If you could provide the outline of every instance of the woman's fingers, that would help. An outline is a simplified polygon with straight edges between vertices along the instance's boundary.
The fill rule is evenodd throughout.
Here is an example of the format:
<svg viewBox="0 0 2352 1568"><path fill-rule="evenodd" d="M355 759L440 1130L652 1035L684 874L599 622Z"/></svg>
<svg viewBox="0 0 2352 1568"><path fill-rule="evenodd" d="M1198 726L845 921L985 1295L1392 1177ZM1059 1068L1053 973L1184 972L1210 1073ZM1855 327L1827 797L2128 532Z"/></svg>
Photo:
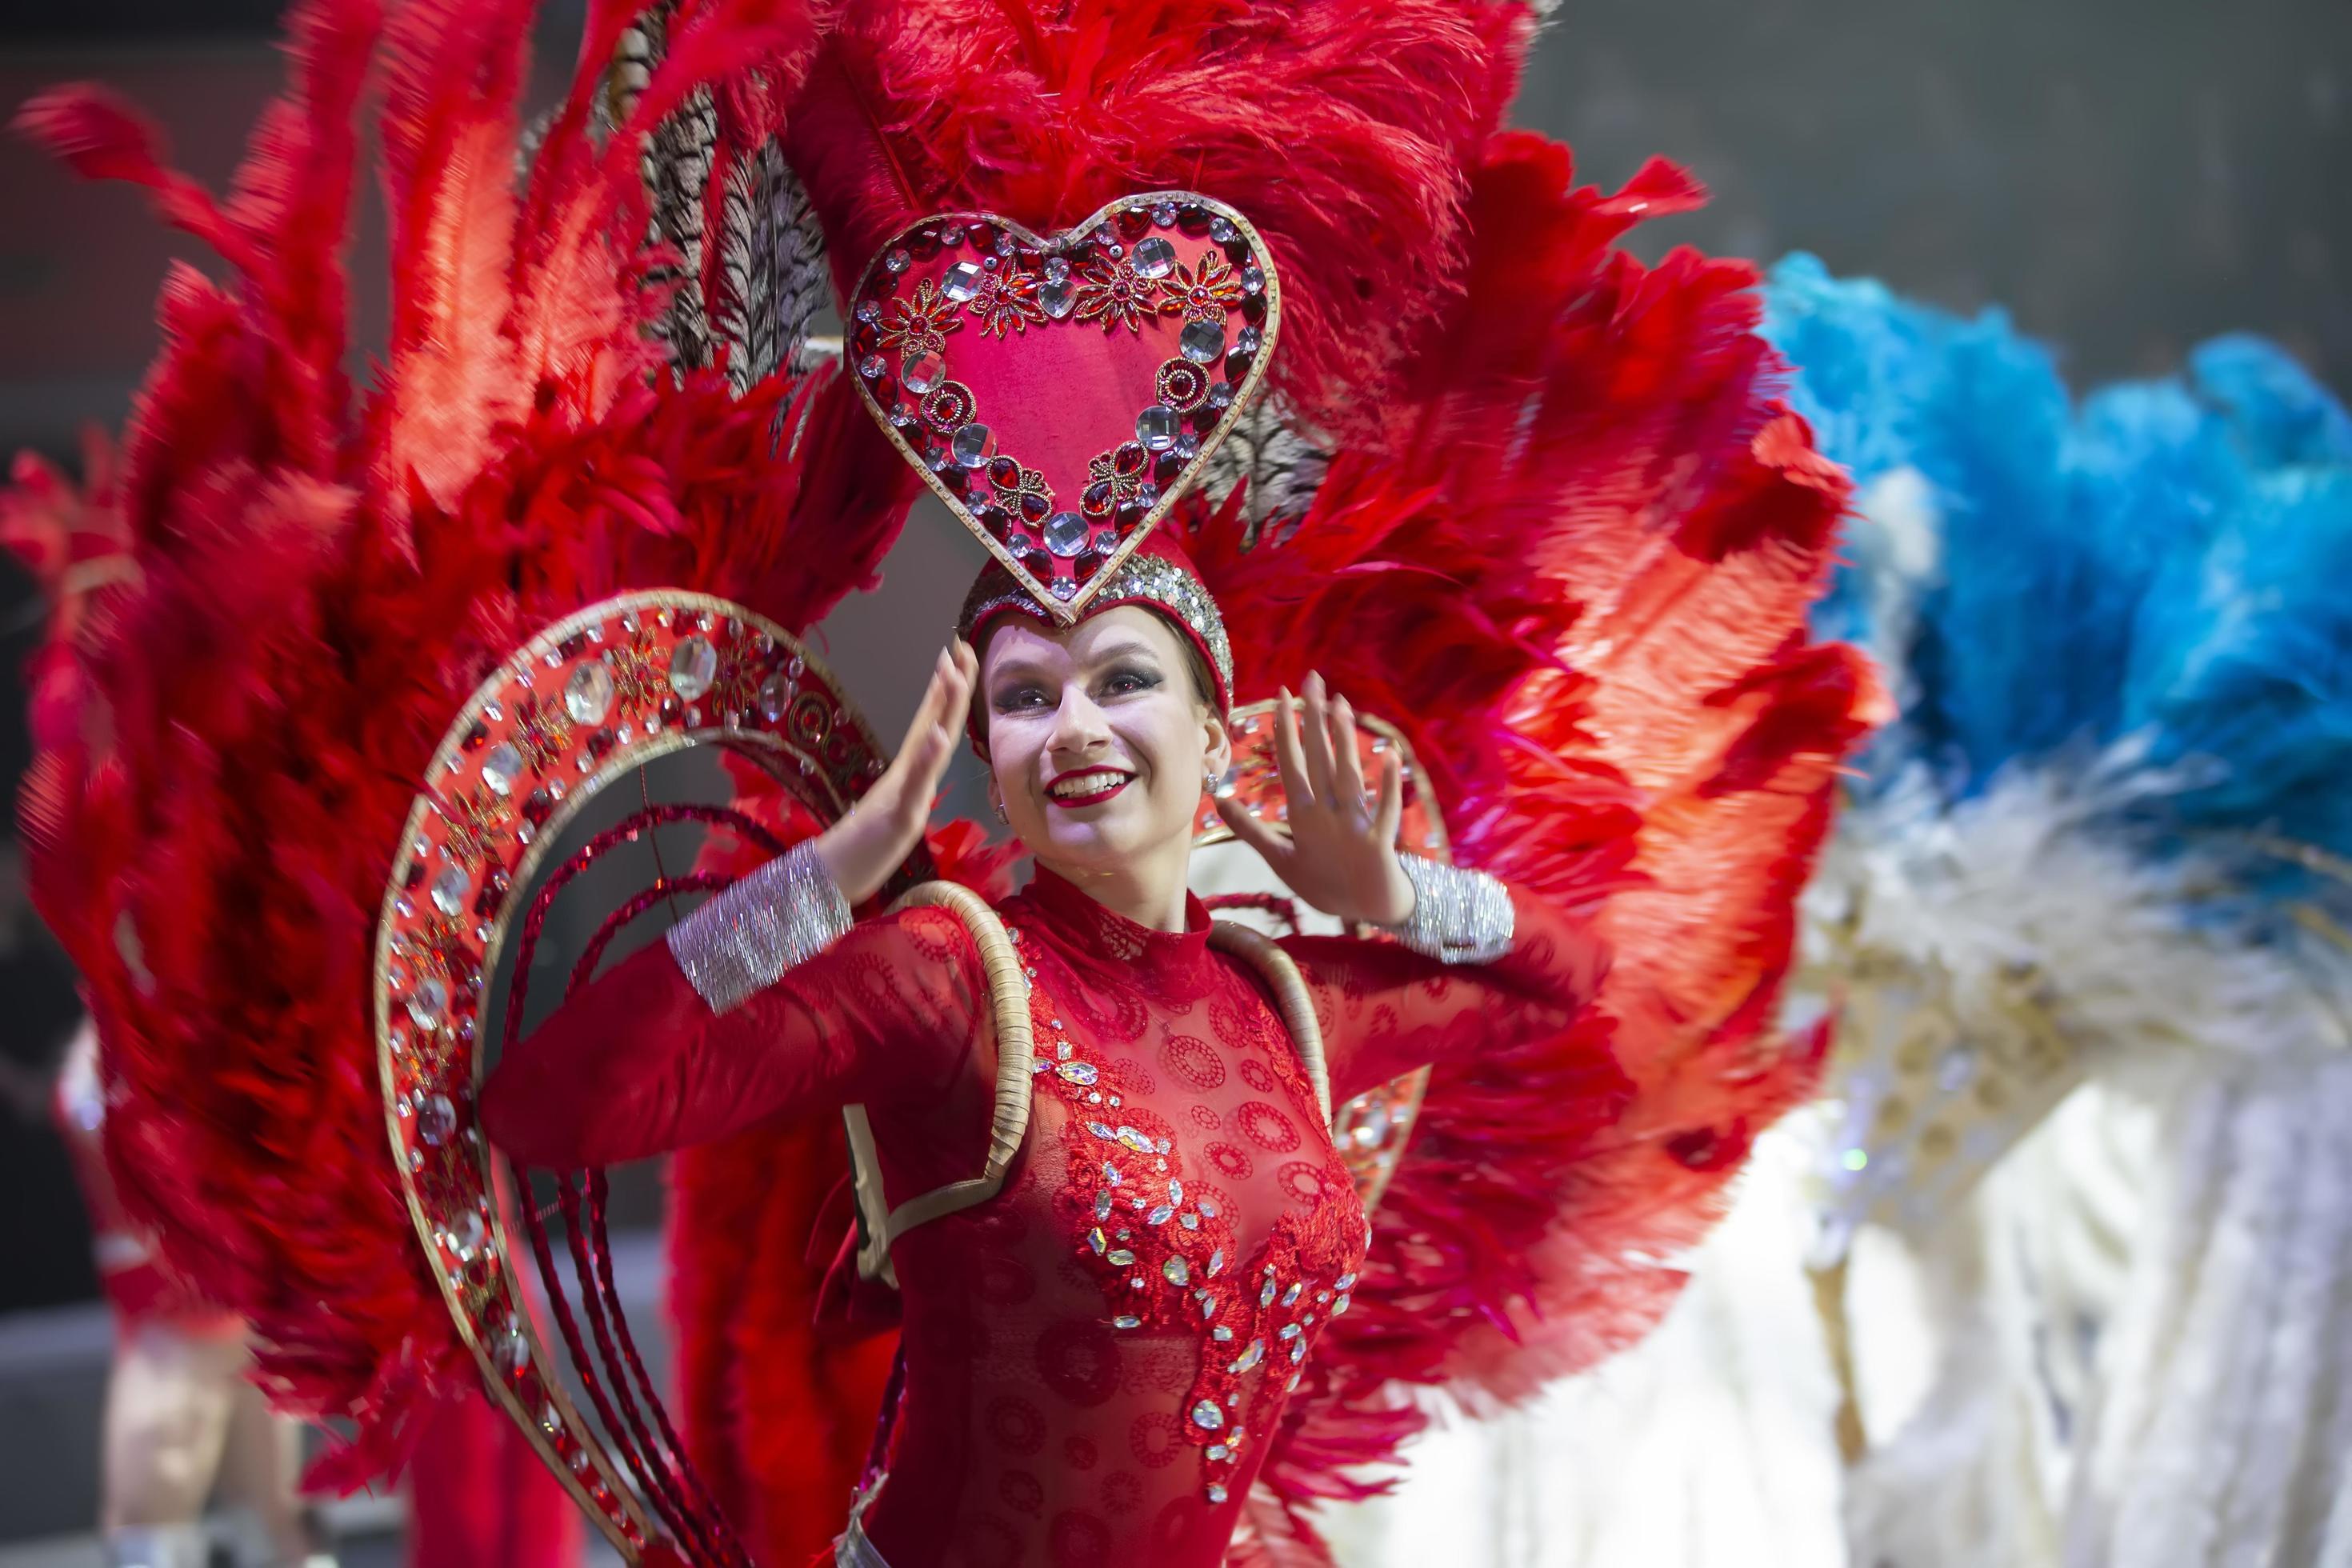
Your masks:
<svg viewBox="0 0 2352 1568"><path fill-rule="evenodd" d="M1344 696L1334 697L1329 710L1328 740L1334 761L1334 801L1347 806L1350 826L1370 814L1371 802L1368 802L1353 710Z"/></svg>
<svg viewBox="0 0 2352 1568"><path fill-rule="evenodd" d="M1315 797L1307 777L1307 765L1302 754L1296 700L1286 687L1281 691L1275 717L1276 764L1289 811L1294 815L1313 805Z"/></svg>
<svg viewBox="0 0 2352 1568"><path fill-rule="evenodd" d="M1316 803L1329 808L1340 804L1333 774L1333 757L1325 685L1318 672L1309 672L1303 691L1306 713L1301 737L1307 784Z"/></svg>

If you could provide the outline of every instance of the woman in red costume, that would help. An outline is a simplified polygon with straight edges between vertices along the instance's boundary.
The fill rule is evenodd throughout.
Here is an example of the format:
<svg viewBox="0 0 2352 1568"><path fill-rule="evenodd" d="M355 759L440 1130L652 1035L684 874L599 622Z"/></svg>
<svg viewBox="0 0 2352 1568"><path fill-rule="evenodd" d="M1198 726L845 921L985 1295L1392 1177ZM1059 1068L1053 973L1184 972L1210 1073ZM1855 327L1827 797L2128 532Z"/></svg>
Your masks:
<svg viewBox="0 0 2352 1568"><path fill-rule="evenodd" d="M173 1262L248 1321L274 1397L346 1433L320 1478L356 1486L398 1470L443 1398L482 1390L630 1560L777 1564L842 1531L851 1473L803 1413L858 1405L807 1325L799 1247L836 1159L771 1160L772 1116L841 1106L859 1165L864 1271L904 1287L904 1417L845 1550L892 1561L1202 1562L1318 1562L1304 1510L1347 1495L1423 1420L1417 1390L1507 1401L1629 1342L1657 1316L1754 1131L1809 1088L1815 1056L1769 1025L1837 770L1875 703L1857 659L1805 636L1846 492L1779 398L1746 268L1679 253L1648 268L1614 242L1697 192L1661 165L1613 194L1577 185L1565 148L1500 130L1532 13L1490 1L882 0L836 9L764 0L594 3L570 90L541 132L522 129L526 0L309 0L295 13L291 78L226 201L168 169L148 129L101 92L55 94L26 123L89 174L133 180L227 261L227 280L176 270L121 487L133 571L103 595L118 640L68 651L93 698L37 769L28 816L44 907L87 975L124 1095L108 1134ZM503 961L604 835L535 882L583 800L686 743L762 758L790 821L712 806L775 859L658 946L595 974L478 1090ZM802 640L877 570L918 489L904 458L998 560L902 757L887 766ZM688 1422L673 1433L615 1307L600 1180L558 1189L587 1313L532 1300L520 1228L548 1274L554 1246L481 1133L529 1162L597 1162L711 1138L677 1161ZM968 703L1008 823L1042 867L1024 895L845 917L910 846ZM1273 943L1209 933L1181 890L1191 816L1234 745L1266 816L1227 816L1307 900L1408 938ZM1370 1226L1334 1154L1326 1107L1415 1062L1439 1065ZM379 374L355 388L341 258L360 147L383 146L391 331ZM1411 747L1412 778L1384 774L1315 669ZM847 333L841 363L805 350L828 246ZM1244 715L1286 689L1275 798ZM1460 873L1393 852L1399 782L1416 850L1442 826ZM698 868L629 900L614 923L726 880Z"/></svg>
<svg viewBox="0 0 2352 1568"><path fill-rule="evenodd" d="M1037 865L1035 880L997 910L1019 949L1036 1033L1037 1112L1001 1194L926 1224L893 1224L892 1263L904 1297L905 1389L887 1478L862 1504L838 1550L849 1564L1118 1561L1182 1567L1221 1562L1265 1444L1324 1325L1348 1310L1368 1241L1363 1207L1328 1135L1329 1106L1419 1066L1560 1033L1597 989L1601 948L1586 927L1486 876L1395 852L1402 791L1394 752L1368 788L1349 703L1309 677L1302 703L1280 708L1281 827L1221 798L1222 816L1310 906L1402 939L1286 941L1321 1041L1295 1037L1259 970L1211 944L1210 921L1186 881L1200 803L1229 767L1227 636L1215 607L1172 548L1135 554L1070 626L1059 626L999 567L983 576L898 759L856 814L744 880L583 990L498 1068L483 1096L484 1128L521 1163L610 1164L734 1132L780 1113L865 1106L892 1207L953 1187L982 1146L998 1069L980 952L953 914L919 908L854 924L849 916L913 850L971 704L997 809Z"/></svg>

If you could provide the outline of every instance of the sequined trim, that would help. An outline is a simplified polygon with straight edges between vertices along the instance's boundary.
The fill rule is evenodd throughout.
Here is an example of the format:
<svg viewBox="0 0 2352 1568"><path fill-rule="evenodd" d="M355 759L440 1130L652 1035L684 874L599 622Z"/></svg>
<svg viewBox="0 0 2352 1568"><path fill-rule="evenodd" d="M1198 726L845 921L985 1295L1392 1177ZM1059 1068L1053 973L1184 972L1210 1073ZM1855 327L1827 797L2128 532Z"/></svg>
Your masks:
<svg viewBox="0 0 2352 1568"><path fill-rule="evenodd" d="M1149 604L1171 615L1190 630L1207 653L1218 679L1220 699L1230 706L1234 678L1231 645L1220 609L1201 582L1181 567L1160 556L1139 552L1124 562L1089 604L1089 615L1124 604ZM992 564L982 573L968 595L959 622L960 634L969 640L973 631L998 614L1011 609L1051 624L1051 615L1003 568Z"/></svg>
<svg viewBox="0 0 2352 1568"><path fill-rule="evenodd" d="M1076 1251L1104 1289L1114 1331L1181 1327L1193 1335L1200 1362L1181 1409L1180 1431L1202 1454L1202 1498L1213 1506L1227 1503L1252 1429L1275 1424L1282 1401L1298 1386L1305 1360L1329 1321L1348 1311L1371 1227L1341 1237L1338 1209L1327 1207L1307 1220L1289 1215L1278 1219L1249 1264L1244 1266L1231 1222L1184 1170L1167 1123L1154 1112L1125 1102L1116 1072L1083 1055L1039 977L1034 943L1015 926L1010 932L1021 945L1037 1042L1032 1074L1069 1112L1064 1133L1069 1178L1060 1201L1083 1229ZM1304 1084L1294 1085L1300 1098L1312 1100ZM1343 1258L1338 1270L1315 1265Z"/></svg>
<svg viewBox="0 0 2352 1568"><path fill-rule="evenodd" d="M848 930L852 922L847 902L815 854L814 840L803 842L714 897L667 932L669 949L686 977L716 1014L727 1013L781 977L788 969L822 952Z"/></svg>
<svg viewBox="0 0 2352 1568"><path fill-rule="evenodd" d="M1510 951L1515 935L1515 910L1504 884L1484 872L1406 854L1400 861L1417 895L1412 913L1402 924L1387 929L1408 948L1447 963L1481 963L1494 961Z"/></svg>

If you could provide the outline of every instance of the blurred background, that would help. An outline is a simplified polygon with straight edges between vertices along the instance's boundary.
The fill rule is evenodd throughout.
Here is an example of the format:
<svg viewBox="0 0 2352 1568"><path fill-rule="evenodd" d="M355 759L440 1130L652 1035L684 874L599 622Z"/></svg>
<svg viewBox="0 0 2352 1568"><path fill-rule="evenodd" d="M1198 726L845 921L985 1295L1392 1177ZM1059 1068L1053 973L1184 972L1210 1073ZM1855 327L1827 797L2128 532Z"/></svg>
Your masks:
<svg viewBox="0 0 2352 1568"><path fill-rule="evenodd" d="M2005 305L2022 331L2057 346L2075 384L2173 370L2192 343L2223 330L2254 331L2279 342L2340 395L2352 388L2352 8L2340 0L1975 0L1962 5L1908 0L1580 0L1560 8L1537 51L1517 111L1520 122L1570 142L1585 179L1613 186L1654 153L1685 163L1714 191L1709 208L1641 231L1645 255L1676 243L1767 261L1802 247L1844 276L1874 275L1913 297L1963 310ZM67 1561L95 1508L98 1408L109 1342L81 1202L46 1106L77 1011L72 978L24 902L13 847L0 850L0 1563ZM214 261L165 232L131 189L79 184L12 138L0 154L0 448L37 450L72 467L83 426L119 426L155 342L151 306L167 260ZM0 11L0 105L64 79L100 79L142 104L167 130L182 166L218 185L278 74L273 0L10 0ZM882 733L894 736L910 710L932 648L905 626L946 626L976 552L940 514L919 512L888 566L886 593L853 605L824 629L832 656ZM16 672L38 635L40 605L13 563L0 563L0 644L13 677L0 708L0 769L12 789L27 759ZM381 216L362 206L354 293L362 342L382 332ZM546 6L541 98L578 30L578 4ZM649 1224L656 1196L642 1189L629 1215Z"/></svg>

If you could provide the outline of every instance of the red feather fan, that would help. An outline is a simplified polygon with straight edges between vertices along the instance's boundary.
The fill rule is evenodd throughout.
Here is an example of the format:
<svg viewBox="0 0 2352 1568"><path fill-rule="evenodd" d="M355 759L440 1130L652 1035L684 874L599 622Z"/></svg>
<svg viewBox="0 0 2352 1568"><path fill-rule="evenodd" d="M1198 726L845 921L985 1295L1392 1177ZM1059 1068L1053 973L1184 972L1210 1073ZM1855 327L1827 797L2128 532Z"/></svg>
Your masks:
<svg viewBox="0 0 2352 1568"><path fill-rule="evenodd" d="M634 586L678 585L751 602L789 626L805 626L867 577L900 523L913 487L835 374L761 384L738 401L713 370L656 391L636 158L587 134L604 55L592 56L519 198L515 102L530 4L406 0L383 35L367 0L315 0L295 13L292 89L263 120L231 200L218 205L165 165L153 133L94 89L68 89L29 106L18 123L89 173L147 184L168 217L216 245L236 273L226 289L178 268L163 296L166 345L138 402L119 494L130 570L95 593L85 635L56 645L79 673L79 722L42 757L26 817L36 896L88 977L118 1107L108 1130L127 1202L157 1230L174 1266L257 1328L263 1374L285 1407L356 1425L325 1474L348 1486L391 1470L431 1395L475 1378L417 1248L381 1139L364 955L402 819L448 718L492 667L539 628L583 603ZM373 55L383 62L387 195L394 216L391 355L363 411L343 385L345 244L359 105ZM786 85L814 46L817 20L806 6L712 0L645 93L644 113L701 82ZM590 23L608 35L623 13L602 7Z"/></svg>
<svg viewBox="0 0 2352 1568"><path fill-rule="evenodd" d="M1811 1089L1820 1044L1775 1038L1769 1020L1794 942L1794 898L1825 832L1838 765L1876 716L1880 699L1858 655L1806 642L1805 610L1825 583L1845 484L1779 403L1748 269L1678 253L1650 272L1613 247L1632 223L1698 199L1685 176L1654 163L1615 196L1572 187L1567 150L1527 135L1495 140L1470 177L1464 296L1424 339L1391 439L1342 449L1296 530L1279 519L1245 552L1239 498L1191 510L1189 546L1233 626L1243 700L1297 688L1310 668L1404 730L1447 812L1458 857L1573 906L1593 907L1617 953L1598 1012L1579 1029L1607 1030L1635 1091L1627 1104L1547 1067L1588 1054L1585 1041L1546 1042L1505 1063L1440 1064L1412 1143L1377 1216L1373 1261L1308 1397L1296 1400L1251 1516L1260 1561L1319 1560L1305 1505L1378 1486L1342 1468L1385 1458L1423 1421L1398 1385L1441 1385L1472 1406L1515 1399L1638 1339L1681 1287L1676 1256L1704 1235L1752 1136Z"/></svg>
<svg viewBox="0 0 2352 1568"><path fill-rule="evenodd" d="M1533 20L1527 5L1442 0L1304 0L1276 5L1239 0L877 0L849 8L821 50L788 133L788 150L822 216L845 291L886 235L929 212L977 207L1048 231L1079 222L1111 198L1150 188L1194 189L1243 209L1270 247L1283 278L1285 318L1273 384L1323 428L1375 429L1390 377L1454 287L1463 247L1462 172L1507 109Z"/></svg>

